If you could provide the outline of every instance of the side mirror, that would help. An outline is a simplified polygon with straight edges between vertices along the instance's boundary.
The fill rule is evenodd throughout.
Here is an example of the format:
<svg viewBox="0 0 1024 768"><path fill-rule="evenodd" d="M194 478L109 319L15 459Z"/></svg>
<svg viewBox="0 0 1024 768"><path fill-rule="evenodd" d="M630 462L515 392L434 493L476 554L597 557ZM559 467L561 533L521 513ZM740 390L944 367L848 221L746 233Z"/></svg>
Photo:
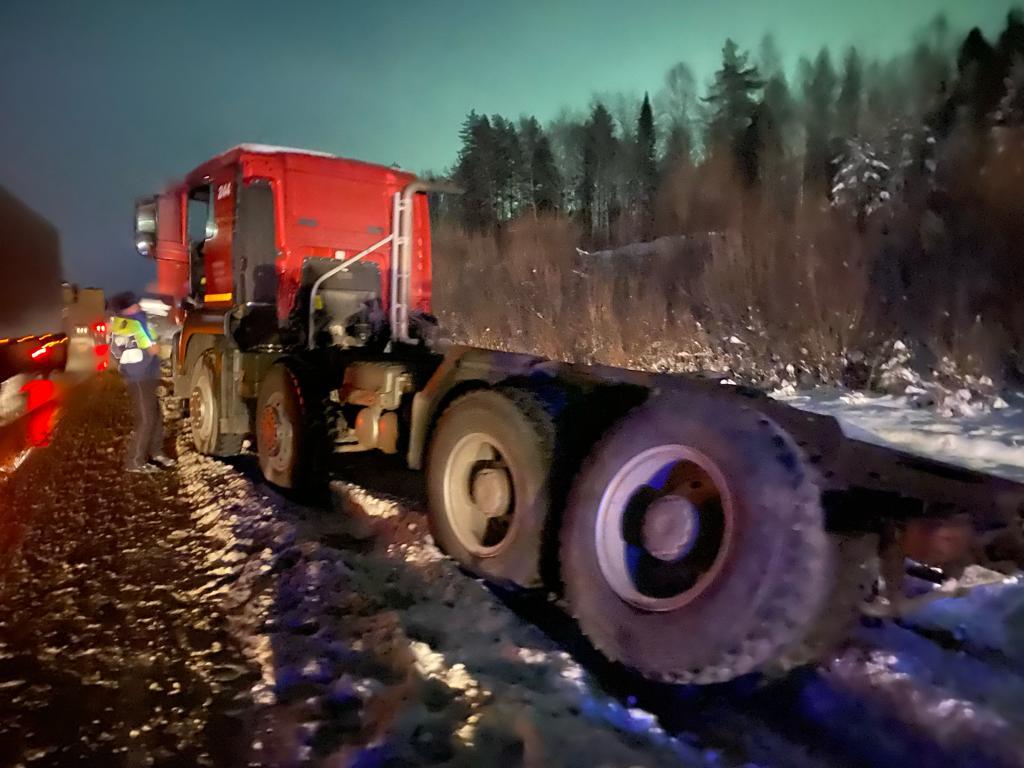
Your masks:
<svg viewBox="0 0 1024 768"><path fill-rule="evenodd" d="M152 259L155 255L157 236L157 198L149 197L138 200L135 207L135 240L136 248L140 255Z"/></svg>
<svg viewBox="0 0 1024 768"><path fill-rule="evenodd" d="M183 296L179 303L179 309L190 311L197 309L199 305L192 296Z"/></svg>
<svg viewBox="0 0 1024 768"><path fill-rule="evenodd" d="M139 254L146 258L153 258L155 254L156 243L156 239L154 235L147 233L138 233L136 236L136 248Z"/></svg>

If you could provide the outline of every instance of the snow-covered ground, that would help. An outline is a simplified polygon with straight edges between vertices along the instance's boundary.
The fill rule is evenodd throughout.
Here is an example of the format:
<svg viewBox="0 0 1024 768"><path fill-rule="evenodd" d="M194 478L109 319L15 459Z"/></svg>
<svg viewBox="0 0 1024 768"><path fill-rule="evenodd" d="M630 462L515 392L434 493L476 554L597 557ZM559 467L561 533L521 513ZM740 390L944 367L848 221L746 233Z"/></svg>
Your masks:
<svg viewBox="0 0 1024 768"><path fill-rule="evenodd" d="M861 632L858 652L849 652L831 666L830 673L852 688L861 699L892 695L903 702L902 711L921 728L934 732L939 739L954 739L966 729L1008 760L1024 751L1024 740L1019 737L1024 699L1024 580L1019 575L974 590L964 597L943 599L926 604L901 623L913 632L890 625ZM777 391L773 396L799 408L835 417L848 437L892 447L1024 482L1024 396L1015 393L995 401L996 407L968 408L957 415L915 406L913 398L824 389L809 392ZM949 651L923 638L922 633L953 649ZM918 687L923 679L931 682L927 690Z"/></svg>
<svg viewBox="0 0 1024 768"><path fill-rule="evenodd" d="M110 544L109 555L144 563L161 551L182 567L167 607L149 584L116 584L122 592L147 596L135 601L187 638L196 629L190 623L216 615L219 639L208 648L206 629L198 635L197 671L232 680L232 756L242 765L605 766L748 766L818 768L837 766L1024 766L1024 586L1014 578L973 592L967 599L935 601L903 622L868 623L857 629L850 644L824 663L771 681L746 680L704 689L655 685L596 657L554 599L494 592L443 557L430 540L416 476L375 456L347 459L326 503L306 505L286 499L260 481L251 456L227 463L198 455L178 436L180 464L165 492L145 479L130 488L147 511L126 518L147 524L130 546ZM818 392L787 396L791 402L838 416L852 435L1011 474L1024 468L1014 443L1022 417L1019 399L996 412L952 419L912 407L907 400ZM64 417L52 450L61 458L48 483L23 481L37 493L52 493L62 510L75 486L93 500L73 503L87 529L91 513L105 518L124 505L124 490L113 483L123 434L112 382L87 414L83 407ZM102 448L74 436L98 422ZM125 734L125 746L149 744L155 737ZM175 717L162 716L152 732L176 726ZM961 451L946 439L957 435L970 450ZM108 524L107 538L117 543L120 528ZM45 452L25 466L39 472ZM73 536L53 534L71 548ZM88 620L89 606L75 608Z"/></svg>
<svg viewBox="0 0 1024 768"><path fill-rule="evenodd" d="M1024 642L1024 587L1015 578L977 591L965 599L935 601L899 625L888 622L860 629L849 646L825 664L748 692L741 683L710 692L650 686L611 665L592 666L541 617L519 614L441 555L431 541L417 500L364 488L349 481L333 484L334 514L292 504L234 467L195 455L181 442L183 491L195 511L197 527L237 554L225 568L225 602L235 605L236 629L264 673L252 692L272 733L256 745L255 762L272 762L289 748L307 756L326 749L425 764L464 765L901 765L1024 766ZM1024 476L1024 458L1015 443L1023 416L1019 400L996 412L952 419L912 407L907 399L826 392L786 396L793 404L838 416L850 435L1013 476ZM350 739L337 713L360 712L367 741L346 751L338 745Z"/></svg>
<svg viewBox="0 0 1024 768"><path fill-rule="evenodd" d="M182 491L194 511L196 528L217 541L223 566L223 604L228 607L237 638L263 673L251 691L268 734L253 745L252 764L282 765L311 758L337 760L338 765L351 765L361 753L368 764L451 765L585 765L589 766L728 765L717 751L666 734L650 713L623 704L601 690L590 674L563 649L509 609L479 582L464 575L433 546L421 515L396 502L343 482L333 484L334 512L328 514L294 504L252 481L233 467L195 454L180 440Z"/></svg>
<svg viewBox="0 0 1024 768"><path fill-rule="evenodd" d="M997 404L1003 407L974 408L962 415L948 416L934 408L915 407L912 398L905 396L877 395L831 389L796 391L791 389L773 392L774 397L799 408L836 417L848 437L892 447L1024 482L1024 394L1010 395Z"/></svg>

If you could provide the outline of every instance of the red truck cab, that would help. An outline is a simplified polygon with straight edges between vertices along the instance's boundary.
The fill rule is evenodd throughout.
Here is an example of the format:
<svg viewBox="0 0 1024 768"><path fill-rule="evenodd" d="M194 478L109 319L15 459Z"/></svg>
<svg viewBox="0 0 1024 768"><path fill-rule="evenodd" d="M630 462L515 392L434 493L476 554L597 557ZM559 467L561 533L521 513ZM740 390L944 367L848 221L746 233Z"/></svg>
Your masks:
<svg viewBox="0 0 1024 768"><path fill-rule="evenodd" d="M304 265L309 259L346 260L386 238L394 229L395 199L416 177L395 169L309 151L243 144L214 157L154 198L143 199L137 207L136 235L139 251L156 259L158 292L180 300L188 296L195 304L212 311L238 307L273 304L278 324L283 326L296 309ZM412 215L412 256L408 278L412 309L429 312L431 262L428 209L423 194L414 200ZM392 281L390 250L382 246L362 259L379 270L384 305L389 304Z"/></svg>

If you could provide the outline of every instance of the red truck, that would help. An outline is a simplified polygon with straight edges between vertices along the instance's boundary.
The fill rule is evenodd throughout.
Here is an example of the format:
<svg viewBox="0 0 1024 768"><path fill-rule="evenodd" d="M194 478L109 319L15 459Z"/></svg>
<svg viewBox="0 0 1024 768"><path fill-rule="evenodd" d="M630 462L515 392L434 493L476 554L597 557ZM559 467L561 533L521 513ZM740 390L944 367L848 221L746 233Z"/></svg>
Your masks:
<svg viewBox="0 0 1024 768"><path fill-rule="evenodd" d="M888 589L896 589L906 556L953 573L968 563L1017 558L1024 488L1014 483L846 438L833 419L791 409L755 391L706 379L573 364L439 342L430 311L432 250L427 194L446 189L398 170L312 152L243 144L204 163L167 190L136 204L136 242L141 253L156 260L161 292L181 297L181 318L173 355L175 394L186 401L195 448L212 456L234 455L253 436L261 472L275 486L296 490L325 481L331 455L348 451L399 453L411 469L425 468L431 530L438 545L469 571L495 583L559 590L582 628L602 652L655 680L707 683L810 659L840 639L883 564ZM479 286L499 299L508 286Z"/></svg>

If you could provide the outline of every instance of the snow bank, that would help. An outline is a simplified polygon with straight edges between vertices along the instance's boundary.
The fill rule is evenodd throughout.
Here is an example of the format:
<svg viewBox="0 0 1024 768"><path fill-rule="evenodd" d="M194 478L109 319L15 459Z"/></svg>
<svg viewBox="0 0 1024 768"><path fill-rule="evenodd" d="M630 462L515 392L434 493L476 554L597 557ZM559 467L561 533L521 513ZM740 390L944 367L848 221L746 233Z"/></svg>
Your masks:
<svg viewBox="0 0 1024 768"><path fill-rule="evenodd" d="M823 389L804 392L788 389L773 391L772 396L798 408L835 417L848 437L915 453L1024 482L1024 396L1013 396L1004 401L1005 407L988 410L979 409L956 416L948 416L929 408L914 407L912 396L874 395L831 389Z"/></svg>

